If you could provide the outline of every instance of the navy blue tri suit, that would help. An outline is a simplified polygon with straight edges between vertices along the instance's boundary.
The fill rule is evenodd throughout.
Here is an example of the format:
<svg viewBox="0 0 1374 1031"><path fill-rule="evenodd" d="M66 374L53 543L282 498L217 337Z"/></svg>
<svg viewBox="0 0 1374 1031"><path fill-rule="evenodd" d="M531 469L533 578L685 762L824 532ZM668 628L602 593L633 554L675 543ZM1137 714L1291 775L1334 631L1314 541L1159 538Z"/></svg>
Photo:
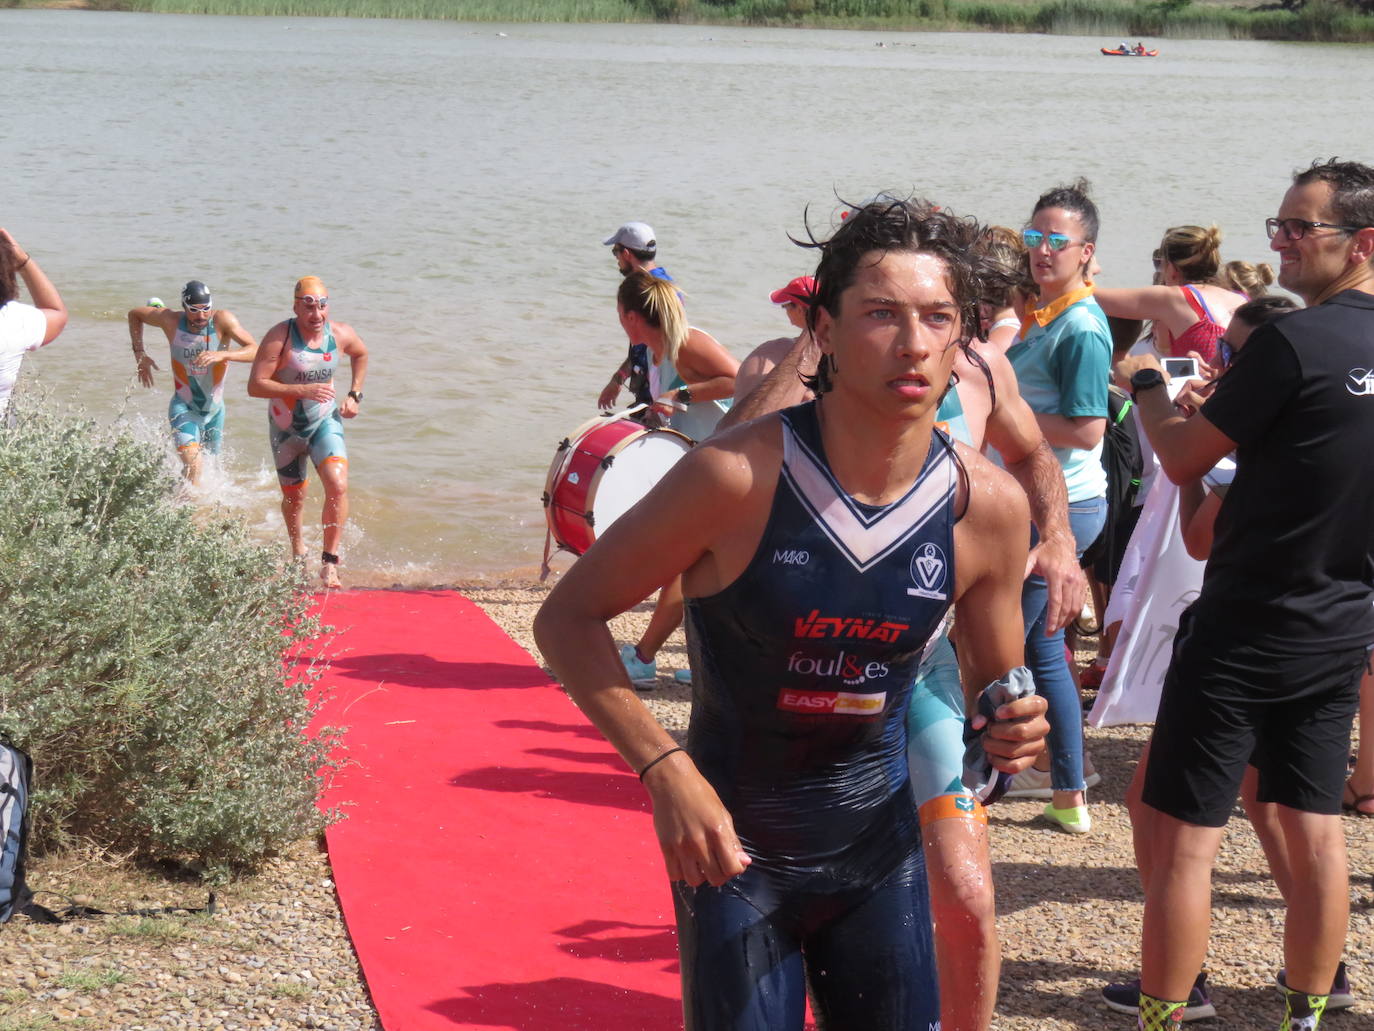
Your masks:
<svg viewBox="0 0 1374 1031"><path fill-rule="evenodd" d="M877 508L849 498L829 470L813 402L783 411L784 461L765 532L751 562L737 580L714 595L686 600L687 632L695 683L687 749L730 813L752 865L721 887L674 885L687 1031L775 1031L801 1028L808 981L821 1025L837 1031L932 1031L939 1028L939 1001L925 869L907 771L905 714L923 646L948 610L953 583L954 500L962 469L947 435L935 429L922 473L899 501Z"/></svg>

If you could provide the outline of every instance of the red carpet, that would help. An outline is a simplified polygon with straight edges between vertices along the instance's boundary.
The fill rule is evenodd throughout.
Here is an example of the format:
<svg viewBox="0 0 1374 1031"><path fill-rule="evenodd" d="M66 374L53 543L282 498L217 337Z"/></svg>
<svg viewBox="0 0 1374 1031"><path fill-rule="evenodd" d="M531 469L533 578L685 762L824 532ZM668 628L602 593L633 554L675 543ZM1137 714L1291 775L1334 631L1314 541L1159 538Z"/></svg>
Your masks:
<svg viewBox="0 0 1374 1031"><path fill-rule="evenodd" d="M325 803L345 808L348 817L328 830L329 850L343 913L386 1031L506 1027L526 1031L628 1031L682 1027L671 900L642 789L617 755L536 664L471 602L454 592L345 591L323 599L322 620L342 633L325 679L323 723L346 727L348 767L339 774Z"/></svg>

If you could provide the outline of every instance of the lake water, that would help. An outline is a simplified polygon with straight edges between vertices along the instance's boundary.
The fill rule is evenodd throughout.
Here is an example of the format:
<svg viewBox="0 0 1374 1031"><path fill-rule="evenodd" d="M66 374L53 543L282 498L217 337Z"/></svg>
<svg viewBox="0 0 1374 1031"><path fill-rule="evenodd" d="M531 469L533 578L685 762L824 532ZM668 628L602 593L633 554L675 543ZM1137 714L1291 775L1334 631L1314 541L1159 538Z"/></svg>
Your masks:
<svg viewBox="0 0 1374 1031"><path fill-rule="evenodd" d="M661 261L683 285L691 318L739 356L788 329L767 293L810 268L809 255L789 242L806 224L828 227L845 199L913 189L959 211L1019 227L1042 189L1082 174L1093 180L1103 219L1099 256L1108 283L1148 282L1150 253L1167 225L1217 221L1226 232L1226 256L1260 260L1268 253L1263 231L1295 167L1332 154L1372 161L1374 61L1367 47L1163 40L1157 60L1101 57L1102 38L600 25L520 25L0 10L3 169L8 183L0 219L40 259L72 311L69 327L53 346L26 360L24 380L102 420L127 419L161 441L170 382L165 370L153 392L135 385L124 312L155 294L174 304L186 279L202 278L255 336L288 315L294 279L316 273L330 286L333 316L356 327L372 352L363 413L347 426L353 515L344 547L348 582L429 584L533 570L545 541L540 494L556 442L594 412L595 397L625 351L612 300L619 278L603 240L622 220L646 220L657 229ZM262 402L245 396L246 365L230 367L225 468L201 499L223 503L284 548Z"/></svg>

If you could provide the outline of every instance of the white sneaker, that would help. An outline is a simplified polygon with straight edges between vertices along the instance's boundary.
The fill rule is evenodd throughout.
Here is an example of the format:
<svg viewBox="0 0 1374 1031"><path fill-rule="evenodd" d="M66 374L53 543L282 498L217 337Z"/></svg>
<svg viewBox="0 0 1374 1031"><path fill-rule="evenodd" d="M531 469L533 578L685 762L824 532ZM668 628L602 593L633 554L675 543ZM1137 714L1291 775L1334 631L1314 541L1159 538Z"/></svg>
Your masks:
<svg viewBox="0 0 1374 1031"><path fill-rule="evenodd" d="M1083 767L1085 778L1085 788L1092 788L1100 784L1102 779L1100 774L1096 771L1088 755L1085 752L1083 763Z"/></svg>
<svg viewBox="0 0 1374 1031"><path fill-rule="evenodd" d="M1001 796L1005 798L1052 799L1053 795L1050 771L1041 771L1032 767L1012 776L1008 790Z"/></svg>

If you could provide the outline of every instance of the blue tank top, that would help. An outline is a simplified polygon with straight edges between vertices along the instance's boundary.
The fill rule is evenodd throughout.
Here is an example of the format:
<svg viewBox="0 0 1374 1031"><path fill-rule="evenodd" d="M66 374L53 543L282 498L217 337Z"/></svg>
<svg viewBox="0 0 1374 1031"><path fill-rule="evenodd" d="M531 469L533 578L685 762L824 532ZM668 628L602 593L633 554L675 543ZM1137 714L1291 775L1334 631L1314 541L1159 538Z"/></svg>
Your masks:
<svg viewBox="0 0 1374 1031"><path fill-rule="evenodd" d="M813 401L782 413L783 462L768 521L757 550L741 576L719 593L686 601L688 639L695 682L687 749L730 811L743 845L766 870L803 879L822 872L844 878L880 877L920 841L908 781L904 723L910 688L925 644L949 607L953 581L953 505L960 471L947 436L935 430L922 472L901 499L881 507L866 506L847 496L829 469Z"/></svg>

